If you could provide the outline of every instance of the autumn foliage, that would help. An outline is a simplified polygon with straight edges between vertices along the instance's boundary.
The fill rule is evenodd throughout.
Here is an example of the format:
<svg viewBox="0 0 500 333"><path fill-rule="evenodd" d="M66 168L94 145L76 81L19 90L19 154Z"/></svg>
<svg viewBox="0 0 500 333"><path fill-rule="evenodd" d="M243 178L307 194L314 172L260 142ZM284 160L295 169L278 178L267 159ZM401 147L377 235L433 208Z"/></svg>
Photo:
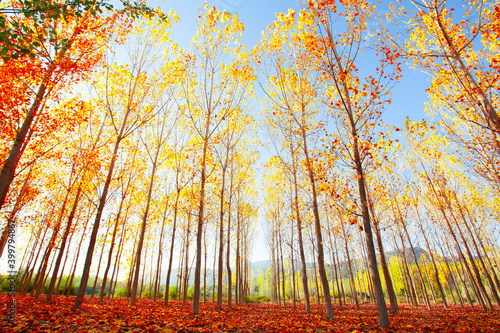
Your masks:
<svg viewBox="0 0 500 333"><path fill-rule="evenodd" d="M385 2L362 0L310 0L277 14L252 46L244 35L254 26L236 14L206 3L199 9L192 41L178 41L171 31L180 19L175 12L150 7L147 1L43 0L11 0L0 2L0 256L6 268L0 267L1 331L216 332L367 332L371 331L434 332L499 331L500 285L499 229L500 213L500 60L499 55L500 5L494 0L412 0ZM430 79L419 92L413 86L412 70L426 73ZM421 95L422 106L409 105L406 97ZM269 260L253 263L255 252L266 252ZM420 108L417 120L405 110Z"/></svg>

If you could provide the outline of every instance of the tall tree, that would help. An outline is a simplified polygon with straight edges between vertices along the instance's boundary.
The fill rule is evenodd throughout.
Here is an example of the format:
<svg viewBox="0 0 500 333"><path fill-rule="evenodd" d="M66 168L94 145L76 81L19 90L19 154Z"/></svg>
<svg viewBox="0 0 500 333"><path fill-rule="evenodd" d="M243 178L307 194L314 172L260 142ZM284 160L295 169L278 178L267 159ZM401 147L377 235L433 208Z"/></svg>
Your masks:
<svg viewBox="0 0 500 333"><path fill-rule="evenodd" d="M199 18L197 35L193 38L192 43L194 55L183 53L182 56L187 64L185 76L181 81L184 101L181 106L182 110L189 117L194 132L199 138L201 144L200 185L199 206L196 227L196 258L194 278L193 313L198 314L199 310L202 245L207 177L210 173L208 164L213 136L218 130L221 123L225 121L236 108L242 106L242 102L247 96L254 78L252 69L249 65L244 46L238 43L244 28L237 15L219 11L215 8L206 5Z"/></svg>
<svg viewBox="0 0 500 333"><path fill-rule="evenodd" d="M161 166L169 157L170 152L163 149L170 137L171 132L176 125L176 118L172 109L171 103L173 90L159 84L161 81L156 83L156 91L151 95L156 97L156 100L151 100L151 107L155 109L156 116L150 123L146 130L145 139L140 137L147 154L147 159L146 164L150 165L151 169L150 178L147 193L146 205L142 217L142 222L136 254L136 264L134 278L130 300L130 305L134 307L137 294L137 290L141 257L148 220L156 177L158 170ZM159 31L150 30L153 36L160 37Z"/></svg>
<svg viewBox="0 0 500 333"><path fill-rule="evenodd" d="M10 150L3 164L0 174L0 209L4 205L10 185L14 178L17 166L33 134L37 131L37 127L49 115L47 108L51 101L56 101L60 94L81 79L87 77L103 60L105 45L124 32L120 15L97 15L101 9L100 4L93 1L87 6L78 4L64 9L67 15L51 13L45 17L44 11L36 12L24 11L25 5L30 6L33 2L27 1L15 6L25 14L32 13L27 17L20 15L9 16L1 14L0 24L16 27L25 26L24 32L18 32L23 43L20 50L11 45L13 49L9 49L9 43L0 45L4 51L4 62L1 67L7 71L28 70L30 80L17 83L27 93L20 99L10 95L0 103L0 113L4 119L9 119L15 113L19 126L9 127L9 133L13 130ZM26 48L29 48L30 57L16 57L11 54L23 53ZM3 92L11 82L1 80ZM9 30L2 30L0 37L5 37ZM26 79L26 75L22 74L16 81ZM24 38L25 34L30 34L28 44ZM98 45L89 42L89 40L98 41ZM40 14L44 19L41 25ZM113 31L119 31L116 36Z"/></svg>
<svg viewBox="0 0 500 333"><path fill-rule="evenodd" d="M297 142L306 168L305 172L309 181L308 185L312 196L312 207L314 215L314 220L319 273L324 293L327 316L333 319L333 311L328 280L325 266L322 229L320 218L318 199L316 168L312 154L313 144L324 124L318 119L318 100L317 96L320 84L314 65L316 59L301 42L300 36L310 32L310 19L307 23L307 13L303 10L296 19L295 12L290 10L288 14L278 14L275 23L268 28L256 51L267 57L259 56L257 60L264 70L268 80L268 87L264 88L269 106L268 111L271 125L282 130L284 137L293 144ZM303 282L307 282L306 278Z"/></svg>
<svg viewBox="0 0 500 333"><path fill-rule="evenodd" d="M367 196L365 180L365 175L375 129L379 125L381 113L391 100L387 96L391 88L399 78L401 70L396 55L384 45L384 41L369 40L377 49L374 55L379 58L373 75L368 75L362 84L359 77L357 63L358 57L366 48L369 19L378 19L375 5L363 0L353 0L351 1L342 1L338 7L335 1L311 1L310 8L318 25L318 34L316 38L305 37L304 41L321 62L321 70L329 85L326 95L325 102L340 131L338 134L333 134L330 140L331 149L337 152L340 159L354 171L358 186L359 202L367 246L368 258L379 314L379 325L384 328L389 326L389 320L378 268ZM336 32L337 21L342 22L343 32Z"/></svg>
<svg viewBox="0 0 500 333"><path fill-rule="evenodd" d="M155 47L158 41L150 39L145 40L145 35L150 32L138 25L136 39L142 43L130 44L131 64L127 66L121 66L111 63L101 75L101 81L96 86L99 97L96 102L96 107L108 113L113 131L115 135L114 142L106 177L100 197L97 211L93 225L80 285L74 308L79 310L82 305L88 280L101 219L106 204L121 143L135 131L151 119L157 110L153 108L151 102L155 100L156 86L159 80L150 72L156 60ZM168 22L162 25L158 24L157 37L161 36L158 31L166 29L170 26Z"/></svg>

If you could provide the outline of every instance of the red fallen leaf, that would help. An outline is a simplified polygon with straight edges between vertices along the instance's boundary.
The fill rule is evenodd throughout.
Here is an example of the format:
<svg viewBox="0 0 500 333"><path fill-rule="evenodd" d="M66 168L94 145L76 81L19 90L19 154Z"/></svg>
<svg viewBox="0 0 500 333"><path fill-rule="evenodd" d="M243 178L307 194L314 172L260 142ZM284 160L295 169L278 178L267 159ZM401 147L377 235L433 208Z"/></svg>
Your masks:
<svg viewBox="0 0 500 333"><path fill-rule="evenodd" d="M31 332L58 331L61 327L70 332L96 331L101 332L178 332L217 332L224 331L247 332L263 331L268 332L295 332L299 331L312 332L319 331L348 332L357 331L364 332L379 331L376 307L372 305L362 305L359 312L350 304L341 309L337 305L334 309L335 320L327 320L322 305L312 304L312 314L305 313L304 305L299 303L295 312L289 302L286 307L267 303L247 304L236 306L229 310L225 306L221 312L216 311L216 303L207 303L202 305L199 316L193 317L190 304L184 304L176 301L170 302L168 307L148 300L139 300L137 307L127 307L128 301L120 298L109 300L102 306L90 299L85 311L72 311L72 299L56 296L53 304L48 304L41 300L35 300L28 296L20 296L18 303L18 324L12 325L0 324L0 332ZM446 310L442 305L434 305L430 311L423 307L413 307L402 305L398 314L391 316L391 326L386 332L406 331L415 332L441 332L500 331L500 320L496 311L485 313L478 308L461 308L455 305ZM0 294L0 305L6 300L5 294ZM5 309L0 309L0 315L4 314Z"/></svg>

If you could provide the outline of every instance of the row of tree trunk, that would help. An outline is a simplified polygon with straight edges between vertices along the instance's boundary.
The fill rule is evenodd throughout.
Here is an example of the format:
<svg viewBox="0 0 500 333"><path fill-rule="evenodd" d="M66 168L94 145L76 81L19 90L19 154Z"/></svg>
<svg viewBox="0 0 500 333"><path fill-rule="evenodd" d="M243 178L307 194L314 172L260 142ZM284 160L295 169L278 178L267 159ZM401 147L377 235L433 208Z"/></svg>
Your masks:
<svg viewBox="0 0 500 333"><path fill-rule="evenodd" d="M21 261L22 272L18 293L25 294L29 292L37 298L49 284L46 296L47 300L59 293L69 295L74 285L80 253L92 212L87 212L85 225L80 230L83 234L74 236L78 232L69 233L74 217L74 212L81 197L79 192L76 197L62 238L56 238L49 224L39 224L32 234L28 243L31 250L25 252ZM100 283L100 303L104 302L104 297L111 297L115 295L118 282L117 276L124 263L122 259L130 233L126 227L130 219L130 206L124 207L127 196L123 195L120 204L120 209L115 218L109 221L100 241L100 248L91 295L95 295L96 287ZM249 217L239 209L236 215L236 227L234 227L235 253L224 257L230 260L225 267L234 267L234 274L227 274L228 278L235 278L236 283L232 288L235 294L234 300L230 297L229 284L222 281L220 297L224 294L230 307L232 303L237 305L244 303L250 289L250 250L248 225L243 225ZM133 256L126 285L126 295L131 295L135 277L139 275L136 293L141 296L147 290L147 296L155 300L161 297L161 264L163 260L162 234L157 248L146 246L141 258L145 264L137 266L137 256ZM180 261L178 269L176 292L177 299L186 302L192 274L193 259L189 257L192 240L192 230L191 216L188 212L186 220L186 227L182 229L181 243L178 247ZM207 301L207 259L209 251L205 230L204 244L205 262L203 274L203 299ZM170 250L167 282L170 283L175 246L171 243ZM215 289L218 283L213 282L210 293L215 296ZM132 253L137 253L138 241L134 242ZM161 231L167 235L166 229L163 223ZM172 225L171 235L175 235L174 225ZM55 212L47 212L47 219ZM165 293L164 299L168 300L169 293ZM218 242L214 242L214 251L218 246ZM127 192L127 183L122 189ZM74 251L67 251L72 246ZM141 269L137 275L137 267ZM214 278L218 271L214 270Z"/></svg>
<svg viewBox="0 0 500 333"><path fill-rule="evenodd" d="M490 234L479 234L477 224L467 220L464 212L459 209L456 213L463 217L462 221L455 220L446 224L428 223L424 225L417 206L412 210L416 218L414 230L410 230L410 225L406 222L396 198L393 202L393 212L397 219L395 224L386 234L393 248L392 261L389 263L381 245L379 222L375 218L375 231L379 245L379 255L386 286L386 292L395 299L391 303L391 311L397 312L397 299L394 285L400 286L399 295L405 297L406 302L416 306L424 305L430 309L433 303L448 306L450 301L463 307L467 302L470 306L479 305L485 310L492 310L494 302L500 307L498 300L498 292L500 288L498 277L498 259L495 253L486 249L495 247ZM316 265L314 238L310 239L307 245L300 241L301 229L293 227L283 228L285 216L276 215L268 234L271 259L269 288L271 301L280 304L285 304L288 299L294 306L301 292L305 295L313 295L316 301L324 299L324 291L319 283ZM338 216L339 224L334 226L329 220L327 232L330 260L329 271L333 295L337 300L340 308L346 304L346 295L350 295L350 301L359 309L360 302L374 302L375 296L362 233L357 232L357 226L346 225L339 212ZM294 259L304 246L309 246L311 255L308 259L308 264ZM443 213L445 223L449 215L453 217L453 208L450 204L447 211L439 209L436 213ZM307 282L300 288L295 282L298 277ZM310 297L305 297L306 309L309 308ZM420 247L419 240L424 240L425 249ZM334 231L335 226L340 229L340 234ZM290 209L295 211L295 206L291 204ZM276 212L284 210L278 206Z"/></svg>

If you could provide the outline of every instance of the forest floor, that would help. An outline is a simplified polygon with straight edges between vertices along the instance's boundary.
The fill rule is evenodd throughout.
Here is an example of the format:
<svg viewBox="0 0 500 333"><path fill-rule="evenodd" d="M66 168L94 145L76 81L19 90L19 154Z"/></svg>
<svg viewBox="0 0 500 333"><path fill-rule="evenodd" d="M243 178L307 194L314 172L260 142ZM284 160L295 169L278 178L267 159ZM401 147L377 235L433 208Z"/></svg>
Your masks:
<svg viewBox="0 0 500 333"><path fill-rule="evenodd" d="M183 304L177 301L170 302L168 307L163 307L163 301L138 300L135 307L129 306L126 298L105 299L105 305L100 305L97 298L86 298L82 310L78 311L73 310L74 297L55 296L50 303L46 303L43 296L36 300L30 296L16 296L17 310L15 324L6 320L9 301L8 294L0 293L0 332L191 332L379 332L500 332L500 312L497 307L494 311L485 312L478 308L452 306L446 309L439 304L428 311L425 306L415 307L402 305L397 315L390 315L391 327L382 331L378 326L376 308L372 305L363 305L359 311L351 306L340 309L337 304L334 309L334 320L328 320L325 315L324 308L314 304L312 314L306 314L303 304L298 305L296 312L290 304L285 307L267 303L246 304L228 309L226 303L222 311L216 311L216 303L200 303L200 315L194 316L191 311L191 303Z"/></svg>

